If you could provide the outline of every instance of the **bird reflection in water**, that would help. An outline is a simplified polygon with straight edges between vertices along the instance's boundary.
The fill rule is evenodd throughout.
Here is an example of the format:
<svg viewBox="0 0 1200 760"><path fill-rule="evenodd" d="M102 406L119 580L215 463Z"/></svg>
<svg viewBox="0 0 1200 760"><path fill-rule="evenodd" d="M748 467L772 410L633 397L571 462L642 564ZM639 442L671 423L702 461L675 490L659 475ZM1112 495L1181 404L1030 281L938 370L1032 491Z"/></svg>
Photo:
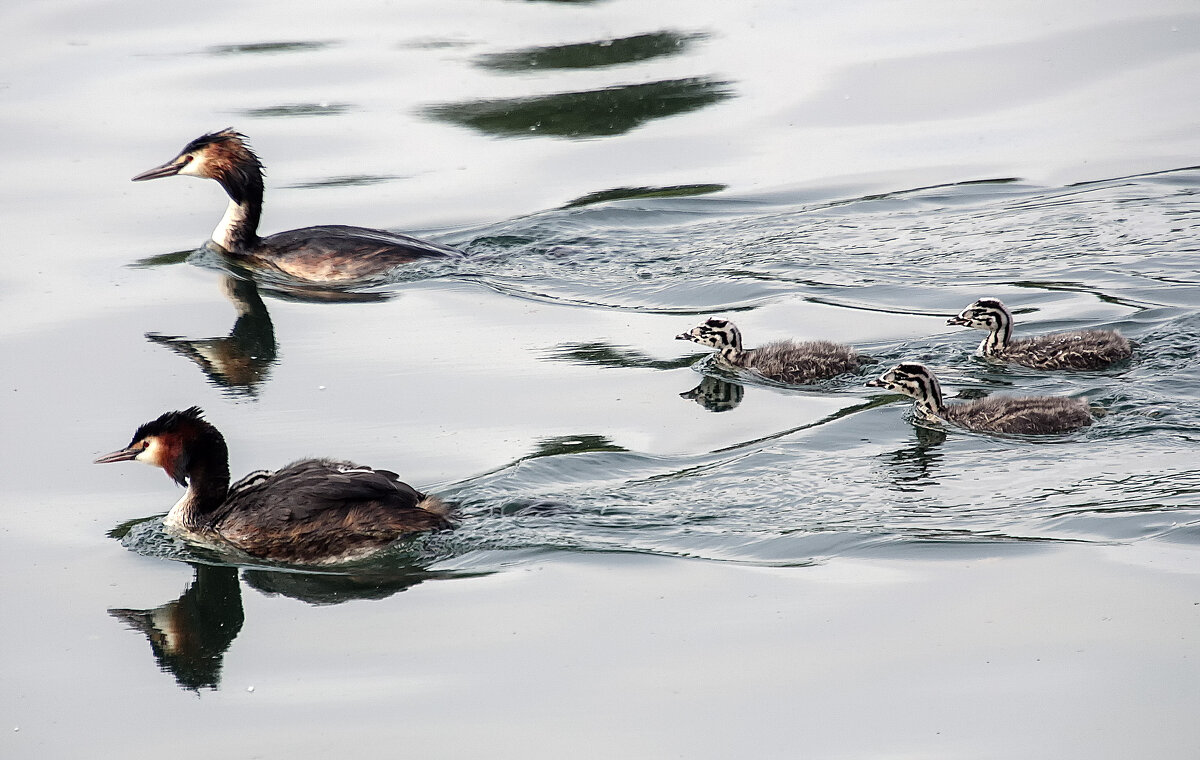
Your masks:
<svg viewBox="0 0 1200 760"><path fill-rule="evenodd" d="M108 609L110 615L145 635L160 669L172 675L182 689L198 692L202 689L218 690L224 655L243 627L244 617L237 567L189 563L194 569L194 580L179 598L151 609ZM268 596L282 595L314 605L331 605L357 599L377 600L396 594L429 579L471 577L482 573L432 571L414 566L349 575L284 572L269 570L245 570L244 579L248 585Z"/></svg>
<svg viewBox="0 0 1200 760"><path fill-rule="evenodd" d="M679 394L681 398L692 400L710 412L722 412L732 410L740 404L744 395L744 387L740 384L727 381L711 376L704 376L700 384L690 390Z"/></svg>
<svg viewBox="0 0 1200 760"><path fill-rule="evenodd" d="M160 669L173 675L181 688L194 691L206 688L214 690L218 687L224 654L242 628L244 620L237 568L192 564L195 574L193 582L178 599L148 610L110 609L109 614L146 636Z"/></svg>
<svg viewBox="0 0 1200 760"><path fill-rule="evenodd" d="M164 346L195 363L204 373L211 384L231 395L254 397L267 377L277 357L277 347L273 325L265 305L253 281L226 275L221 278L221 290L236 308L237 318L229 334L224 337L193 339L150 332L145 337L153 343Z"/></svg>
<svg viewBox="0 0 1200 760"><path fill-rule="evenodd" d="M889 466L891 483L896 490L907 491L918 491L928 486L937 485L937 481L932 475L943 455L938 449L947 437L946 431L918 424L913 427L916 434L916 442L890 453L881 455L884 462Z"/></svg>

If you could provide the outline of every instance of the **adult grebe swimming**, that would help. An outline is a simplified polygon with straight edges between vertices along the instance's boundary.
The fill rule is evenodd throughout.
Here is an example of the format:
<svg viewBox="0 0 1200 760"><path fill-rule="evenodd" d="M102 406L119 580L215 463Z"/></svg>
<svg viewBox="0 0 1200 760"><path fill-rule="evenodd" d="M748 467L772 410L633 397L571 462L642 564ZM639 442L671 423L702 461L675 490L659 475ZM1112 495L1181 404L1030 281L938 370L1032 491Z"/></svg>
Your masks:
<svg viewBox="0 0 1200 760"><path fill-rule="evenodd" d="M926 366L914 363L903 363L889 370L865 385L897 391L915 399L915 410L919 417L948 421L974 431L1009 434L1042 435L1069 432L1090 425L1094 420L1084 399L1052 396L1032 397L991 397L955 404L944 403L939 381Z"/></svg>
<svg viewBox="0 0 1200 760"><path fill-rule="evenodd" d="M133 182L179 175L213 179L220 183L230 198L226 212L212 234L212 242L246 268L276 271L294 279L317 283L339 283L384 274L398 266L428 257L457 257L464 254L456 249L381 230L338 225L306 227L260 238L257 234L263 203L263 165L247 143L245 136L231 129L201 136L187 144L177 156L164 164L134 176Z"/></svg>
<svg viewBox="0 0 1200 760"><path fill-rule="evenodd" d="M203 418L201 409L193 407L183 411L168 412L138 428L129 446L95 460L97 464L135 460L162 467L172 479L188 488L184 495L171 509L164 521L169 532L205 545L229 545L257 558L300 564L329 564L361 559L412 533L450 528L449 509L439 498L418 492L392 472L330 459L302 459L274 472L257 470L230 487L227 446L221 433Z"/></svg>

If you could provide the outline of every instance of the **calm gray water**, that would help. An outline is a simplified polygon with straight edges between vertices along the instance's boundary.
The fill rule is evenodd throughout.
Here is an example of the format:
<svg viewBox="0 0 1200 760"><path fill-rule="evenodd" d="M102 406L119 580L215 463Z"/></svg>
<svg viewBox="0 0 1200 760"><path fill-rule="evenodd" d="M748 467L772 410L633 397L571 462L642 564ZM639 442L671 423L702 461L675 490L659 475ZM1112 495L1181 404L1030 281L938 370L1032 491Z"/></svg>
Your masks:
<svg viewBox="0 0 1200 760"><path fill-rule="evenodd" d="M0 736L3 757L326 756L354 747L365 756L632 757L1195 757L1200 627L1200 357L1200 16L1192 3L887 3L493 2L212 5L185 10L149 3L32 5L0 11L11 41L0 75L8 191L0 211L7 262L0 280L4 436ZM235 474L316 454L385 466L461 505L458 530L413 541L343 573L226 565L164 536L160 519L179 491L148 467L90 465L158 413L197 404L227 435ZM360 224L417 233L470 252L462 262L423 265L349 294L241 281L198 251L226 203L217 185L181 178L134 185L127 178L171 157L189 138L231 124L248 135L269 168L265 233L316 223ZM1083 397L1106 414L1084 432L1037 441L914 426L908 402L863 386L877 371L909 358L934 366L951 396L1053 394ZM985 294L1011 305L1021 334L1095 327L1119 329L1138 344L1133 361L1102 372L1053 374L987 364L972 355L982 334L946 326L946 318ZM878 361L856 374L797 390L729 372L677 335L712 314L735 319L750 345L786 337L847 341Z"/></svg>

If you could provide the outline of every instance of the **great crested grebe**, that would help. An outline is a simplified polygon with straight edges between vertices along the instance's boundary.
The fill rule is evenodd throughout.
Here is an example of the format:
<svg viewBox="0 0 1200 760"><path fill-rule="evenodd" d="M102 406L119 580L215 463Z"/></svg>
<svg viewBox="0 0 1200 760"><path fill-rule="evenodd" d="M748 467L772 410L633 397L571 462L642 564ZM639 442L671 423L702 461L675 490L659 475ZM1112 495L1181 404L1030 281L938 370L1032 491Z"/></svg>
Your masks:
<svg viewBox="0 0 1200 760"><path fill-rule="evenodd" d="M1128 340L1114 330L1094 330L1063 332L1021 339L1012 339L1013 318L1007 307L998 299L984 298L978 300L947 321L948 325L956 325L988 330L989 334L979 346L979 353L988 358L1011 362L1037 369L1056 370L1062 369L1085 370L1101 369L1132 356L1132 349Z"/></svg>
<svg viewBox="0 0 1200 760"><path fill-rule="evenodd" d="M134 176L131 180L138 181L181 175L213 179L220 183L230 198L226 212L212 234L212 242L246 268L275 271L298 280L317 283L340 283L384 274L398 266L428 257L458 257L463 255L460 250L381 230L339 225L306 227L259 238L257 233L263 202L263 165L247 143L245 136L231 129L203 135L187 144L176 157L161 165Z"/></svg>
<svg viewBox="0 0 1200 760"><path fill-rule="evenodd" d="M939 381L926 366L914 363L904 363L892 368L865 385L897 391L915 399L915 410L919 416L929 419L938 419L953 423L974 431L1013 434L1040 435L1069 432L1089 425L1094 421L1085 400L1065 397L990 397L958 404L944 404Z"/></svg>
<svg viewBox="0 0 1200 760"><path fill-rule="evenodd" d="M135 460L162 467L171 478L188 489L163 520L170 533L207 545L232 546L254 557L295 564L322 565L361 559L412 533L450 528L449 509L439 498L418 492L392 472L330 459L302 459L274 472L257 470L230 487L227 446L221 433L203 418L201 409L193 407L183 411L168 412L138 428L129 446L96 459L96 464Z"/></svg>
<svg viewBox="0 0 1200 760"><path fill-rule="evenodd" d="M788 340L777 341L752 349L743 349L740 330L729 320L710 318L688 332L677 335L676 339L690 341L717 349L720 360L732 366L750 370L767 378L786 383L803 383L832 377L856 369L862 362L862 357L846 346L826 341L799 342Z"/></svg>

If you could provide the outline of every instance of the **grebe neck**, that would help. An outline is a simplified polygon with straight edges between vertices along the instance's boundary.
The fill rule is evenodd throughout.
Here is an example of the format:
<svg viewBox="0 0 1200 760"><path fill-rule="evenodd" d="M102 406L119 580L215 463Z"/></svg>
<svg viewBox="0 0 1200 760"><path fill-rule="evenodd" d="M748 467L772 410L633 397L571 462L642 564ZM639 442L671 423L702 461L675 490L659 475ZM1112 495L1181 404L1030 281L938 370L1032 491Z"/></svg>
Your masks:
<svg viewBox="0 0 1200 760"><path fill-rule="evenodd" d="M979 349L981 355L994 357L1002 355L1006 350L1011 337L1012 327L1012 317L1006 309L1001 308L993 311L996 323L988 335L981 343Z"/></svg>
<svg viewBox="0 0 1200 760"><path fill-rule="evenodd" d="M212 234L212 241L229 253L238 254L252 249L258 244L257 228L260 220L263 202L263 180L261 171L255 167L249 170L234 171L217 179L228 194L230 200L224 215Z"/></svg>
<svg viewBox="0 0 1200 760"><path fill-rule="evenodd" d="M226 445L218 432L217 437L197 443L190 455L187 471L187 488L183 496L171 509L164 521L168 529L190 532L200 532L210 528L219 509L224 503L228 494L230 480Z"/></svg>
<svg viewBox="0 0 1200 760"><path fill-rule="evenodd" d="M730 322L723 322L716 334L719 344L719 354L727 362L735 366L742 366L750 357L750 352L743 349L743 342L740 330L737 326Z"/></svg>
<svg viewBox="0 0 1200 760"><path fill-rule="evenodd" d="M945 407L938 379L930 373L926 373L918 378L918 393L915 397L917 413L926 417L935 417L940 418L944 417Z"/></svg>
<svg viewBox="0 0 1200 760"><path fill-rule="evenodd" d="M743 364L749 356L750 351L742 349L740 345L726 345L721 347L719 354L724 361L735 366L739 366Z"/></svg>

